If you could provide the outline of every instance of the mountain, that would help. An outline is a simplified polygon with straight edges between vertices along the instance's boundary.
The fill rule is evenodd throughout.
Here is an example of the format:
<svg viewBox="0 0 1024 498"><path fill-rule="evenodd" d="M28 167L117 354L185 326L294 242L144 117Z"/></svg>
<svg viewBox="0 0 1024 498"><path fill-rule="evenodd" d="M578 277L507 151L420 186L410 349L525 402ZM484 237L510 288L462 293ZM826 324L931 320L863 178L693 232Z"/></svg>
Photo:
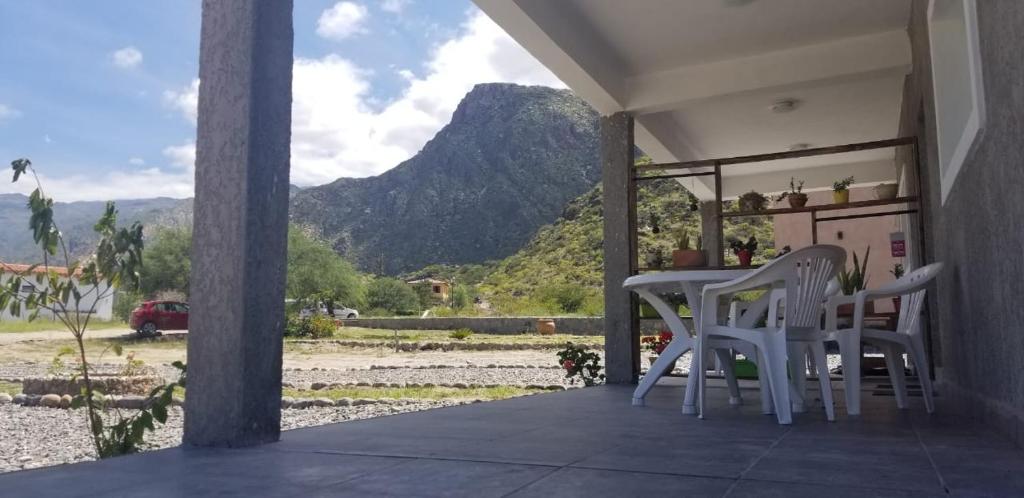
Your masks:
<svg viewBox="0 0 1024 498"><path fill-rule="evenodd" d="M567 90L506 84L478 84L458 105L451 121L413 157L379 176L359 179L344 178L323 186L308 188L294 194L290 212L293 222L314 229L339 252L365 271L390 274L419 269L431 264L466 264L502 258L514 253L542 226L556 220L569 201L591 189L599 180L598 115L583 101Z"/></svg>
<svg viewBox="0 0 1024 498"><path fill-rule="evenodd" d="M27 207L28 197L20 194L0 194L0 226L4 227L0 240L0 260L21 263L35 263L41 261L41 251L34 242L28 225L30 213ZM147 199L116 201L119 225L129 225L135 221L143 222L146 234L153 233L154 228L162 226L177 226L191 223L192 211L192 199L151 198ZM98 239L92 228L103 212L106 203L101 201L82 201L66 203L58 202L54 204L54 218L63 235L72 257L79 258L89 253L94 247Z"/></svg>

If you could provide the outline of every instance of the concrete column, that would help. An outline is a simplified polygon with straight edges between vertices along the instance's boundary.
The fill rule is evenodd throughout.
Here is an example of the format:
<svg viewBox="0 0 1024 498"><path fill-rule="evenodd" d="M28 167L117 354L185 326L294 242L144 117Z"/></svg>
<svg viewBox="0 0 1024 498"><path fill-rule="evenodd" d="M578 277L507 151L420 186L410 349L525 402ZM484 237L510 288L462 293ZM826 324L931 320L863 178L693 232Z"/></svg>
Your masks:
<svg viewBox="0 0 1024 498"><path fill-rule="evenodd" d="M639 339L639 326L636 295L621 288L623 281L634 273L637 266L635 192L632 167L634 162L634 123L632 117L624 113L617 113L601 119L601 155L602 165L603 205L605 321L605 360L607 383L636 383L639 373L640 358Z"/></svg>
<svg viewBox="0 0 1024 498"><path fill-rule="evenodd" d="M279 437L290 152L291 90L293 51L292 0L203 0L202 8L199 105L192 256L190 328L188 347L188 393L185 409L184 444L195 446L244 446L276 441Z"/></svg>
<svg viewBox="0 0 1024 498"><path fill-rule="evenodd" d="M700 210L702 226L702 233L703 247L707 256L708 266L720 266L724 265L724 256L719 250L719 240L722 235L719 230L718 217L716 201L706 201L700 203Z"/></svg>

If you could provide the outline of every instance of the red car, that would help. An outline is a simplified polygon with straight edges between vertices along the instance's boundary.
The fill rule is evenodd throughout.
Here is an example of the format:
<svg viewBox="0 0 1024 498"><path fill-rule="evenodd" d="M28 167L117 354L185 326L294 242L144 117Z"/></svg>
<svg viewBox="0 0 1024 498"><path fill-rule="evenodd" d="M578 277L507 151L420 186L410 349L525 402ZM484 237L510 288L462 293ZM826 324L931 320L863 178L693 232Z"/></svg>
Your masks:
<svg viewBox="0 0 1024 498"><path fill-rule="evenodd" d="M188 304L174 301L148 301L140 304L140 306L132 311L129 325L141 335L153 335L162 330L188 330L188 315L189 309Z"/></svg>

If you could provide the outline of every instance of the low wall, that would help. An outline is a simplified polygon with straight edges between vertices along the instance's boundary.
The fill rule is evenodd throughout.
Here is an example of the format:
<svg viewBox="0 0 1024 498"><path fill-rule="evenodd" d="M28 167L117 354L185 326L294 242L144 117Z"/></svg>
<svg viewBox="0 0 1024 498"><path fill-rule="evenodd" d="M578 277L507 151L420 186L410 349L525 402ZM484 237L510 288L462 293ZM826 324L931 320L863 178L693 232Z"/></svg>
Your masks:
<svg viewBox="0 0 1024 498"><path fill-rule="evenodd" d="M537 332L537 320L542 317L433 317L428 318L406 317L395 317L393 318L364 318L343 320L344 326L394 330L451 330L467 328L479 333L498 334L519 334L529 332ZM604 317L543 317L554 319L557 333L575 335L604 335ZM655 333L666 327L661 319L641 319L641 331L645 334ZM689 325L690 318L684 318Z"/></svg>

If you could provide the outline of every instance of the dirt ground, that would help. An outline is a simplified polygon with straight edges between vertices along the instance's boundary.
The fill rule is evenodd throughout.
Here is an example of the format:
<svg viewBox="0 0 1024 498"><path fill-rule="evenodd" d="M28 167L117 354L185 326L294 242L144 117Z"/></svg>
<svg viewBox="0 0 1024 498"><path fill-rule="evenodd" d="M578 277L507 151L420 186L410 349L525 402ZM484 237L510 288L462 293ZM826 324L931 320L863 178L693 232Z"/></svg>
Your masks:
<svg viewBox="0 0 1024 498"><path fill-rule="evenodd" d="M551 365L555 360L552 350L509 351L505 350L479 351L432 351L398 352L383 346L362 348L344 347L331 344L300 344L285 342L284 368L335 369L366 368L371 365L410 367L429 365ZM168 334L156 340L138 340L133 332L125 329L87 332L87 353L93 363L115 363L122 361L113 352L113 344L121 345L125 354L135 352L134 358L151 365L165 365L175 361L186 361L186 334ZM74 341L67 331L8 333L0 335L0 364L32 362L37 363L49 363L63 349L74 346Z"/></svg>

